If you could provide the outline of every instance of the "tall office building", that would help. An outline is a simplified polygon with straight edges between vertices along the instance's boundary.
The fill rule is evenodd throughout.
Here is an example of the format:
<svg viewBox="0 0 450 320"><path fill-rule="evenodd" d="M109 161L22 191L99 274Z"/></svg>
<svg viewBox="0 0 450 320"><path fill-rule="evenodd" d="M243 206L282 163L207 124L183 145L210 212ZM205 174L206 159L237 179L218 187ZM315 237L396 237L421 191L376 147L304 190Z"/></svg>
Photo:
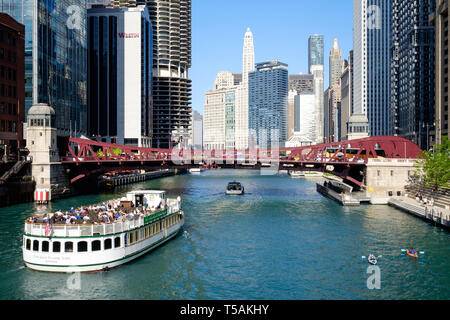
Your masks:
<svg viewBox="0 0 450 320"><path fill-rule="evenodd" d="M449 2L448 0L437 0L435 12L430 17L430 21L434 23L435 29L435 112L435 129L436 143L442 144L444 135L450 138L449 119L449 101L448 97L449 87L449 36L449 20L448 16Z"/></svg>
<svg viewBox="0 0 450 320"><path fill-rule="evenodd" d="M324 65L324 36L322 35L317 35L317 34L309 37L308 46L308 72L312 73L310 68L314 65Z"/></svg>
<svg viewBox="0 0 450 320"><path fill-rule="evenodd" d="M253 140L259 147L283 146L288 139L288 65L276 60L269 62L265 62L256 64L256 71L249 73L249 118L250 146Z"/></svg>
<svg viewBox="0 0 450 320"><path fill-rule="evenodd" d="M194 149L199 150L203 150L203 117L200 113L195 110L193 110L192 129L192 135L191 139L192 143L191 144Z"/></svg>
<svg viewBox="0 0 450 320"><path fill-rule="evenodd" d="M392 133L415 142L420 148L426 149L433 144L429 131L433 130L435 98L434 85L434 40L435 34L433 25L429 20L429 15L435 11L436 0L423 0L419 1L401 0L392 0L392 58L391 73L392 77L391 90L391 127Z"/></svg>
<svg viewBox="0 0 450 320"><path fill-rule="evenodd" d="M344 63L344 69L340 79L341 87L341 118L340 124L341 140L347 139L348 127L348 122L350 118L353 113L353 50L349 54L349 61Z"/></svg>
<svg viewBox="0 0 450 320"><path fill-rule="evenodd" d="M57 141L60 152L64 152L67 147L67 136L78 136L87 132L87 97L86 93L87 71L86 10L86 0L61 0L57 1L43 0L4 0L2 11L8 12L18 21L25 25L26 86L26 107L30 108L32 104L47 103L55 110L55 125L58 137Z"/></svg>
<svg viewBox="0 0 450 320"><path fill-rule="evenodd" d="M390 135L390 64L391 60L390 56L391 34L391 0L354 0L354 113L367 115L370 125L370 131L373 136Z"/></svg>
<svg viewBox="0 0 450 320"><path fill-rule="evenodd" d="M289 90L294 90L298 93L307 92L313 92L314 90L314 76L311 74L290 74L289 77Z"/></svg>
<svg viewBox="0 0 450 320"><path fill-rule="evenodd" d="M97 7L88 9L88 41L89 45L88 56L88 126L90 136L95 136L102 141L142 147L150 147L152 132L151 126L152 104L152 87L153 33L148 10L144 5L133 8L106 8Z"/></svg>
<svg viewBox="0 0 450 320"><path fill-rule="evenodd" d="M249 27L244 36L242 64L242 80L241 85L237 88L235 96L236 101L235 110L235 145L237 150L246 150L249 146L249 80L249 73L255 71L255 61L254 42L253 35Z"/></svg>
<svg viewBox="0 0 450 320"><path fill-rule="evenodd" d="M204 108L204 135L203 144L205 148L210 150L215 149L235 149L236 145L236 106L238 102L236 98L239 86L235 86L233 73L228 71L218 72L215 82L214 89L206 92Z"/></svg>
<svg viewBox="0 0 450 320"><path fill-rule="evenodd" d="M314 91L316 99L315 120L314 126L311 128L314 132L314 136L313 143L316 144L320 144L324 142L324 126L325 128L324 121L324 65L312 65L311 68L311 72L314 77Z"/></svg>
<svg viewBox="0 0 450 320"><path fill-rule="evenodd" d="M24 77L25 61L24 55L25 37L25 26L13 19L10 15L0 12L0 112L0 161L12 155L17 155L18 149L25 146L23 135L23 124L25 119L24 96L24 89L25 81Z"/></svg>
<svg viewBox="0 0 450 320"><path fill-rule="evenodd" d="M189 69L191 65L191 0L174 0L168 1L146 0L111 0L111 7L132 7L138 5L144 5L148 7L153 28L153 111L152 118L153 134L152 145L156 148L170 148L175 136L184 132L187 136L192 128L192 113L191 100L192 82L189 78Z"/></svg>
<svg viewBox="0 0 450 320"><path fill-rule="evenodd" d="M338 39L334 39L334 44L332 49L330 53L329 62L329 82L330 82L329 86L330 88L334 86L335 85L339 85L340 81L340 77L342 72L343 65L342 54L341 50L338 45Z"/></svg>

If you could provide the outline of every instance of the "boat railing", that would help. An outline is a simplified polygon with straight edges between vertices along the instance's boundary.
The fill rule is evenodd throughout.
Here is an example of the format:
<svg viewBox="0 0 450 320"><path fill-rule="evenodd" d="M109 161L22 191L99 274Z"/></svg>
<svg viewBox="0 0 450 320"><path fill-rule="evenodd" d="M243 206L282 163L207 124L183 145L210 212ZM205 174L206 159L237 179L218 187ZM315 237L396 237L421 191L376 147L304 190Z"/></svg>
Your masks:
<svg viewBox="0 0 450 320"><path fill-rule="evenodd" d="M135 229L144 226L145 223L150 223L170 214L180 211L179 201L175 206L175 202L169 206L168 209L146 217L144 216L134 219L111 223L83 225L51 225L51 230L46 230L46 223L33 223L25 222L24 233L30 235L37 236L60 237L81 237L100 236L120 233Z"/></svg>

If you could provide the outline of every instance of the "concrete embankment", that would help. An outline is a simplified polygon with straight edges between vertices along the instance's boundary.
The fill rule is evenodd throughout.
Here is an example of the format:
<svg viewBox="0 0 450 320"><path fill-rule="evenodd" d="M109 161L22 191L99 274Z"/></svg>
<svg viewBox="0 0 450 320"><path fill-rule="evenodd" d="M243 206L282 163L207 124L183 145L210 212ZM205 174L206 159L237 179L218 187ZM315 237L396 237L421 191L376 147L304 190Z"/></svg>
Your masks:
<svg viewBox="0 0 450 320"><path fill-rule="evenodd" d="M103 179L102 184L104 184L106 188L114 188L120 186L141 182L154 179L171 176L172 176L178 173L173 169L163 170L136 174L130 175L123 175L108 177Z"/></svg>
<svg viewBox="0 0 450 320"><path fill-rule="evenodd" d="M420 205L417 201L404 197L403 199L389 199L389 205L390 205L424 220L437 226L445 228L450 230L450 211L442 208L429 206Z"/></svg>

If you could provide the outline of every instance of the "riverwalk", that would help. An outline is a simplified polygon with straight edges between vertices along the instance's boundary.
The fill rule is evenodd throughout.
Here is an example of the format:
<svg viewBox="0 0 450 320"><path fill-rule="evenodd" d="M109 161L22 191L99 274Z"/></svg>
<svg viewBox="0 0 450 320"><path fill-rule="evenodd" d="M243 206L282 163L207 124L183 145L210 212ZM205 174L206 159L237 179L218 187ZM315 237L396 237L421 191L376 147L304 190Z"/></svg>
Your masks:
<svg viewBox="0 0 450 320"><path fill-rule="evenodd" d="M450 210L443 208L435 206L421 204L421 203L417 201L406 196L402 197L389 199L389 205L406 212L411 214L435 225L448 229L450 229Z"/></svg>

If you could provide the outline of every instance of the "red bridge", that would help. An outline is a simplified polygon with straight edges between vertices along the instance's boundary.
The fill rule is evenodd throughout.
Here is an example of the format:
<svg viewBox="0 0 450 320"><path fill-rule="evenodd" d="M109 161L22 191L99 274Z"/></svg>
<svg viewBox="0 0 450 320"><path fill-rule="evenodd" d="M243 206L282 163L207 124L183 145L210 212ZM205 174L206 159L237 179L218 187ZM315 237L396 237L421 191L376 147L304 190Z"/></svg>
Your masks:
<svg viewBox="0 0 450 320"><path fill-rule="evenodd" d="M383 136L363 139L292 148L284 148L268 150L207 150L159 149L143 148L105 143L90 140L70 138L67 156L61 158L61 162L65 165L72 183L93 175L97 176L113 170L134 169L148 169L152 170L176 168L183 169L200 168L265 169L299 171L316 171L329 172L346 180L357 186L361 186L364 178L364 167L370 159L382 158L387 159L414 159L418 158L422 150L416 145L410 141L399 137Z"/></svg>

